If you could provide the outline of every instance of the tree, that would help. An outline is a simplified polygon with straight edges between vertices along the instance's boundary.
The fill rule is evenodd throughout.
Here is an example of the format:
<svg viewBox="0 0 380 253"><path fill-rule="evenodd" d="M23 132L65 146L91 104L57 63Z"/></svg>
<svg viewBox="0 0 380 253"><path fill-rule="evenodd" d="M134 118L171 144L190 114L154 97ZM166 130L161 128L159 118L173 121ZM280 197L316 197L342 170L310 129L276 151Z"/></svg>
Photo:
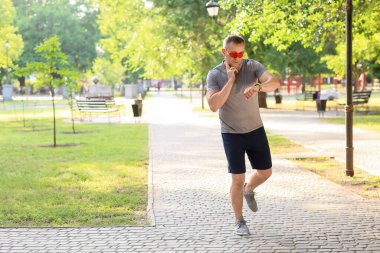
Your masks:
<svg viewBox="0 0 380 253"><path fill-rule="evenodd" d="M212 19L208 16L204 1L191 1L179 0L175 1L167 0L154 0L155 6L159 8L159 12L164 16L168 23L175 24L174 29L169 30L170 33L165 36L169 38L181 38L180 42L175 46L182 48L182 53L184 53L185 59L178 59L174 62L178 62L177 66L181 66L181 70L190 84L195 83L202 83L202 89L205 85L205 80L209 70L222 60L222 56L220 51L222 47L222 40L228 35L228 31L225 26L234 16L234 12L232 9L229 13L223 12L219 13L218 21ZM203 107L203 98L202 105Z"/></svg>
<svg viewBox="0 0 380 253"><path fill-rule="evenodd" d="M13 25L16 16L16 12L11 0L0 0L0 11L1 15L0 22L0 68L4 70L0 72L0 86L2 78L6 75L7 59L9 68L14 68L14 62L18 59L22 52L23 48L23 44L22 37L17 33L17 29ZM10 42L9 45L8 58L6 51L6 41Z"/></svg>
<svg viewBox="0 0 380 253"><path fill-rule="evenodd" d="M319 57L327 55L324 59L330 69L340 75L343 75L345 62L342 48L345 42L345 0L336 0L326 1L312 0L308 1L288 0L259 0L255 1L233 0L223 0L223 7L228 9L233 7L237 8L236 17L230 25L230 29L234 29L248 36L251 42L261 42L267 45L271 45L279 51L288 50L295 43L300 43L303 47L313 49L318 53ZM354 42L353 50L354 64L365 61L367 63L379 59L380 45L378 41L379 33L380 2L375 0L354 0L353 27L353 34Z"/></svg>
<svg viewBox="0 0 380 253"><path fill-rule="evenodd" d="M65 77L73 79L77 74L68 68L69 65L67 60L67 56L61 51L61 47L59 39L57 36L54 36L49 39L45 41L38 46L35 51L38 56L41 60L33 63L28 63L26 68L21 70L24 74L27 73L37 73L37 77L38 81L37 87L41 87L48 86L51 94L52 100L53 113L54 139L54 147L57 147L56 140L56 123L55 100L55 89L62 85Z"/></svg>
<svg viewBox="0 0 380 253"><path fill-rule="evenodd" d="M71 118L73 134L77 133L76 132L75 129L74 110L74 96L75 92L79 91L79 87L77 81L78 83L79 76L74 73L70 71L69 71L64 79L64 84L66 85L67 89L68 103L70 108L71 114Z"/></svg>
<svg viewBox="0 0 380 253"><path fill-rule="evenodd" d="M96 6L92 1L86 0L78 0L74 1L66 0L14 0L15 5L17 12L16 24L24 40L25 45L25 49L18 63L21 67L25 67L28 62L34 62L39 60L34 52L35 46L53 36L57 36L60 38L62 51L67 55L67 60L74 68L83 72L87 70L91 69L93 61L96 57L96 45L100 38L100 32L96 23L96 17L98 13ZM20 80L22 87L24 85L21 75Z"/></svg>
<svg viewBox="0 0 380 253"><path fill-rule="evenodd" d="M113 87L114 89L115 84L119 83L122 79L124 75L124 69L121 65L120 63L113 63L105 58L99 58L101 57L95 59L95 61L93 65L93 73L100 79L100 83L104 85L109 85Z"/></svg>
<svg viewBox="0 0 380 253"><path fill-rule="evenodd" d="M217 62L222 60L220 52L223 38L227 35L224 26L232 16L221 15L219 25L209 18L203 1L190 1L180 0L176 1L154 0L154 8L145 7L143 0L120 1L100 0L99 5L100 11L99 26L103 35L102 46L110 55L111 59L115 62L121 62L130 73L142 73L141 77L148 78L181 78L191 84L204 84L207 73Z"/></svg>
<svg viewBox="0 0 380 253"><path fill-rule="evenodd" d="M132 73L136 72L143 67L142 61L140 62L129 60L130 57L134 55L131 51L131 44L136 36L137 34L137 28L146 18L147 12L142 1L140 0L122 1L98 0L100 15L99 13L98 20L99 28L103 37L100 43L105 52L105 59L115 64L120 64ZM137 48L133 51L136 52Z"/></svg>

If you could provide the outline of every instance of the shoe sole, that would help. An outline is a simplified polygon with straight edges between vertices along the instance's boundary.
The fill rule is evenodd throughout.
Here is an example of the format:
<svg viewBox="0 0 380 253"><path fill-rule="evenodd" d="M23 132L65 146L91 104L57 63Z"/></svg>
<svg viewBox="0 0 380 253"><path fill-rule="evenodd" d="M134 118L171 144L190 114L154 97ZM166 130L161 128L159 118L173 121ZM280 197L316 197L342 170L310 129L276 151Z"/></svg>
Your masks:
<svg viewBox="0 0 380 253"><path fill-rule="evenodd" d="M251 234L249 233L236 233L237 235L242 236L247 236Z"/></svg>

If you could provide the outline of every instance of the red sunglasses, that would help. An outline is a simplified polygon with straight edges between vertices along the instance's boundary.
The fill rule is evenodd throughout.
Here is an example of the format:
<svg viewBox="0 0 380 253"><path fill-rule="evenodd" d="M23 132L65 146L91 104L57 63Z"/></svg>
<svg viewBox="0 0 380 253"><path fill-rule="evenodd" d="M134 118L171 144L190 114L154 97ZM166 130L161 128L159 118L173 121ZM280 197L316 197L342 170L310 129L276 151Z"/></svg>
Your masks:
<svg viewBox="0 0 380 253"><path fill-rule="evenodd" d="M242 52L237 53L239 52L230 52L228 53L231 58L242 58L244 54L244 51Z"/></svg>

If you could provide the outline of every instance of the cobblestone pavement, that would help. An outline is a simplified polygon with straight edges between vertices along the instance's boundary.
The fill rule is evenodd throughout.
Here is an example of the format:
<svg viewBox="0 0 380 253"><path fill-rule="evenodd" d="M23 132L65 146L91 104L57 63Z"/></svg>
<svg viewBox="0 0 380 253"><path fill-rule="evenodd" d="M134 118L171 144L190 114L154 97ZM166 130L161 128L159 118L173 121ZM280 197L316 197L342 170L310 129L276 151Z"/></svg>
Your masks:
<svg viewBox="0 0 380 253"><path fill-rule="evenodd" d="M346 152L345 125L330 124L319 120L317 112L303 111L287 111L265 110L262 114L266 129L272 133L282 135L303 145L309 147L322 153L332 156L341 161L345 161ZM353 132L354 143L353 141L354 151L354 165L374 175L380 175L380 160L378 159L379 151L379 147L380 133L373 131L358 128L354 128ZM336 117L335 111L326 112L326 117Z"/></svg>
<svg viewBox="0 0 380 253"><path fill-rule="evenodd" d="M230 178L226 171L226 163L220 135L218 122L214 119L200 119L192 113L186 102L176 99L166 93L162 93L146 103L150 123L151 169L153 176L152 185L154 190L153 207L154 226L140 227L49 228L38 228L0 229L0 252L380 252L380 202L365 200L335 184L325 180L309 172L298 169L295 164L283 159L274 159L274 173L270 180L258 188L259 213L251 213L245 205L244 210L252 235L245 237L234 235L233 216L229 198L229 188Z"/></svg>

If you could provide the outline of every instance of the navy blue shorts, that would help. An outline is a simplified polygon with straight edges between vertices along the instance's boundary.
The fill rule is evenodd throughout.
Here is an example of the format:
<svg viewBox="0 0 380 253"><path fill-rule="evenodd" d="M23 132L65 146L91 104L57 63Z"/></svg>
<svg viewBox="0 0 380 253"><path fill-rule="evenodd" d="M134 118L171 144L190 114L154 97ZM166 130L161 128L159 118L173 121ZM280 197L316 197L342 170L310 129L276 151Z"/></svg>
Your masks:
<svg viewBox="0 0 380 253"><path fill-rule="evenodd" d="M246 152L251 164L253 169L262 170L270 169L272 167L272 163L270 150L264 126L251 132L242 134L222 133L223 142L226 155L228 162L228 172L234 174L240 174L246 172L245 160L245 154Z"/></svg>

